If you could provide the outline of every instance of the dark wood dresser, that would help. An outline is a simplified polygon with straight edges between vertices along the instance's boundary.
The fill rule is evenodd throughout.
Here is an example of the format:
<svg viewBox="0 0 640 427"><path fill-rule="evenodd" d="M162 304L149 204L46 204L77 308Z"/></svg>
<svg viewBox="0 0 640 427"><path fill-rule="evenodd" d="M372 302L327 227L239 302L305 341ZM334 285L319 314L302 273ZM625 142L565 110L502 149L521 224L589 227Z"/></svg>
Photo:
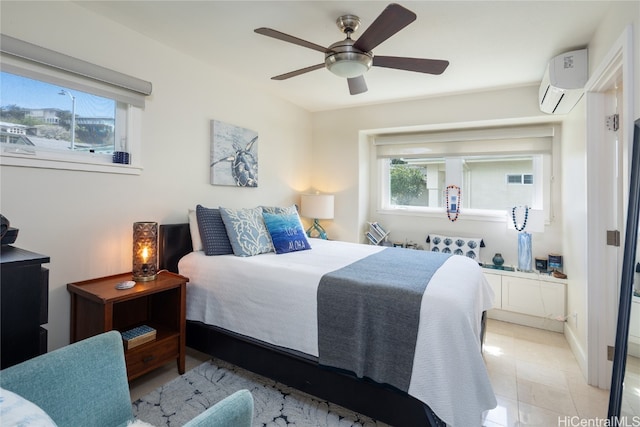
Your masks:
<svg viewBox="0 0 640 427"><path fill-rule="evenodd" d="M25 250L10 245L0 246L0 370L47 352L47 330L40 325L48 323L48 269L42 265L50 262L50 257Z"/></svg>

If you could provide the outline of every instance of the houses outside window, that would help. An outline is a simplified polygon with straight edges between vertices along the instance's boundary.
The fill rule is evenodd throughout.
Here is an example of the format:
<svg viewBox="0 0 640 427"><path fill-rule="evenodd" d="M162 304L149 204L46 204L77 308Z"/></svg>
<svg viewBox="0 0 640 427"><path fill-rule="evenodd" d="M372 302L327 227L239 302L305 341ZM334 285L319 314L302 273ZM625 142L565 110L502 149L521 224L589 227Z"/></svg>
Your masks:
<svg viewBox="0 0 640 427"><path fill-rule="evenodd" d="M111 156L116 149L116 136L126 137L120 123L116 123L117 109L126 111L127 105L111 99L10 73L2 72L0 76L1 90L0 120L7 129L19 127L25 136L37 150L48 151L59 151L63 153L82 152L99 153ZM4 147L4 152L13 152L10 147ZM2 142L12 144L4 138Z"/></svg>
<svg viewBox="0 0 640 427"><path fill-rule="evenodd" d="M2 64L0 76L0 164L18 166L133 174L138 174L142 170L141 157L141 119L146 95L151 94L151 83L5 35L0 34L0 57ZM116 150L130 153L131 164L113 164L113 154Z"/></svg>

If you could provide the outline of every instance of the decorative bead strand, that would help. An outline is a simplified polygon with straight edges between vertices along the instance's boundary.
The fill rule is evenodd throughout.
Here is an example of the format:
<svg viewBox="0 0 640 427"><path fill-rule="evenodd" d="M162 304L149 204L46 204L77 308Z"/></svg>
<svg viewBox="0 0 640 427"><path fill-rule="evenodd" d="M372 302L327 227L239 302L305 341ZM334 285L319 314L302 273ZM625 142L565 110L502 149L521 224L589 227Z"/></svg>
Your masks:
<svg viewBox="0 0 640 427"><path fill-rule="evenodd" d="M446 198L446 207L447 215L448 219L452 222L454 222L458 219L460 208L461 196L461 192L460 187L459 187L455 185L451 185L446 187L445 200ZM455 214L455 215L452 219L451 215L449 201L449 190L452 189L456 189L457 191L457 208Z"/></svg>
<svg viewBox="0 0 640 427"><path fill-rule="evenodd" d="M513 207L512 210L512 219L514 226L517 231L523 231L526 227L528 218L528 214L529 210L528 206L524 206L524 219L523 223L521 227L518 227L516 216L516 210L522 206L518 207Z"/></svg>

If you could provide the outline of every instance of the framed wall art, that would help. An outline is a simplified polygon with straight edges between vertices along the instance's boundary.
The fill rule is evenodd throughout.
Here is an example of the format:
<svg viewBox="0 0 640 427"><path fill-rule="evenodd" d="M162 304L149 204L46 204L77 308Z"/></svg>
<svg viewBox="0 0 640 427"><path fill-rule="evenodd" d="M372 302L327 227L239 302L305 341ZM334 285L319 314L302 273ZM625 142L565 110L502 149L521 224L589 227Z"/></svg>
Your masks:
<svg viewBox="0 0 640 427"><path fill-rule="evenodd" d="M258 132L216 120L211 120L211 127L210 184L215 185L221 185L243 187L258 187Z"/></svg>

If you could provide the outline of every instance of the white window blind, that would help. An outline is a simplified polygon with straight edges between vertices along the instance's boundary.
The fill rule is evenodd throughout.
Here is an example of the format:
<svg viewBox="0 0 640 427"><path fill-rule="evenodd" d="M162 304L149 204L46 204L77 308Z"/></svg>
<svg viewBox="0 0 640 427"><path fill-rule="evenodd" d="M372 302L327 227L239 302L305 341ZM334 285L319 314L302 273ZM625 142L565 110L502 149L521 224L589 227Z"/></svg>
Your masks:
<svg viewBox="0 0 640 427"><path fill-rule="evenodd" d="M404 134L391 134L374 136L374 144L377 158L391 158L398 157L409 158L414 157L425 158L436 157L481 156L497 154L506 155L529 154L546 154L552 152L554 129L552 125L529 126L502 128L491 128L458 130L439 132L431 132Z"/></svg>
<svg viewBox="0 0 640 427"><path fill-rule="evenodd" d="M151 94L152 86L150 82L134 77L54 51L0 33L0 51L2 55L1 67L4 71L40 80L44 80L71 88L114 99L143 109L146 96Z"/></svg>

